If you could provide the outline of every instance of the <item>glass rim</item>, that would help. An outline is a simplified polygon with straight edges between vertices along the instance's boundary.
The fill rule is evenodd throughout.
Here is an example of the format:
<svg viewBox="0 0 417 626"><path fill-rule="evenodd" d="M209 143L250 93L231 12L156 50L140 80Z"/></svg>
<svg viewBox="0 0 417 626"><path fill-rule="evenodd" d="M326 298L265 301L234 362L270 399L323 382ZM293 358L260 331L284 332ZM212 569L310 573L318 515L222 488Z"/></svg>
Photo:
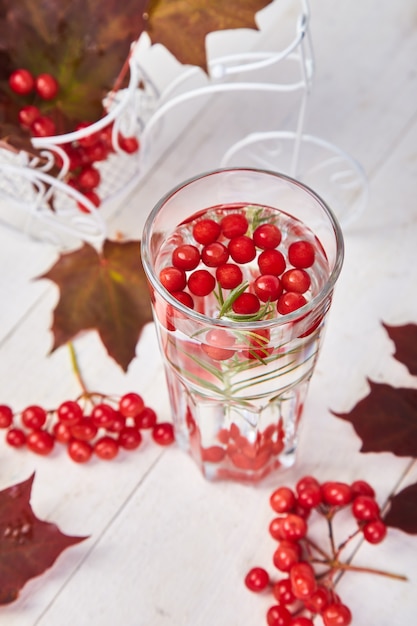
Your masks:
<svg viewBox="0 0 417 626"><path fill-rule="evenodd" d="M344 240L341 227L334 213L327 204L313 189L294 178L285 174L271 170L249 167L226 167L206 171L193 176L176 185L159 199L146 219L142 233L141 246L141 255L143 267L146 275L153 288L175 309L197 322L230 329L243 328L250 330L283 326L296 321L300 321L314 310L319 308L320 304L326 300L333 290L342 268L344 257ZM228 172L232 173L245 172L251 172L274 177L287 182L311 196L321 207L327 215L333 230L336 244L336 257L334 265L324 286L314 297L303 306L290 313L272 319L247 322L210 317L197 312L179 301L160 283L155 274L150 259L150 236L154 219L167 201L183 189L202 179Z"/></svg>

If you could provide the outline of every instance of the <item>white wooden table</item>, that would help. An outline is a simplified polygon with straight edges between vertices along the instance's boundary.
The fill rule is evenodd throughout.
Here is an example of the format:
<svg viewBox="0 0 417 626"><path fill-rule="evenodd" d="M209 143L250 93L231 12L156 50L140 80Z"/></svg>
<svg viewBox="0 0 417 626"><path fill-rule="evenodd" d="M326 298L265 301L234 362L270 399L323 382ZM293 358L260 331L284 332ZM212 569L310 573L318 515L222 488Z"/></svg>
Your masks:
<svg viewBox="0 0 417 626"><path fill-rule="evenodd" d="M387 453L360 454L360 441L349 424L334 417L330 411L346 412L368 392L366 378L399 386L416 386L416 382L392 356L393 348L381 324L417 323L417 266L415 259L417 236L417 26L415 0L312 1L312 32L317 68L308 110L307 130L345 149L361 163L369 179L370 195L366 210L345 229L346 258L332 308L325 343L310 390L301 432L298 464L267 483L255 487L205 481L189 457L174 447L163 449L147 442L135 453L120 454L116 461L78 466L60 452L46 458L8 448L0 441L0 489L26 479L36 470L32 504L39 518L55 522L68 535L91 535L88 540L64 552L50 571L28 583L15 603L0 609L0 624L7 626L212 626L264 625L269 598L249 593L242 582L246 571L255 564L271 569L273 541L266 532L271 515L267 498L275 485L295 483L303 474L348 482L363 477L373 485L382 505L390 494L417 480L417 468L410 460ZM46 271L58 257L53 246L29 240L0 226L0 401L17 409L36 402L50 407L79 394L65 347L48 357L52 339L49 329L58 294L52 282L31 280ZM353 612L355 626L417 624L417 538L392 529L381 546L361 545L353 560L357 564L368 564L409 576L408 584L365 574L348 574L339 582L340 595ZM158 197L189 174L217 166L217 149L227 130L242 123L239 111L224 100L219 103L222 119L197 117L140 182L110 226L131 238L139 238L145 217ZM138 345L137 356L126 375L108 358L94 332L81 337L76 344L89 386L113 393L137 390L165 421L171 418L153 327L149 324ZM264 37L273 37L280 24L271 24ZM282 103L282 120L292 113Z"/></svg>

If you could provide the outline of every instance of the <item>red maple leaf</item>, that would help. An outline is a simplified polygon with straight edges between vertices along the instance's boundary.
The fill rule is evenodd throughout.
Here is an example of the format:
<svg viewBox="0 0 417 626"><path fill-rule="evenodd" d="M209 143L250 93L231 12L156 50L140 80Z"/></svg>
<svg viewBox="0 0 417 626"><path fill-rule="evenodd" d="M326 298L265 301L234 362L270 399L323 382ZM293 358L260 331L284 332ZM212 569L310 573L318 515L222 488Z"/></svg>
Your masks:
<svg viewBox="0 0 417 626"><path fill-rule="evenodd" d="M47 569L51 567L63 550L86 539L88 537L73 537L63 534L55 524L39 520L34 513L30 504L31 491L34 478L34 473L29 479L0 491L0 605L12 602L18 597L20 591L28 580L41 574Z"/></svg>
<svg viewBox="0 0 417 626"><path fill-rule="evenodd" d="M362 442L360 452L390 452L398 456L417 458L417 388L399 388L386 384L369 381L370 391L368 395L357 403L348 413L332 413L336 416L351 423ZM398 528L408 533L417 534L417 483L404 489L390 499L390 508L384 519L387 525ZM417 325L390 326L383 324L395 346L394 357L406 366L412 375L417 375Z"/></svg>
<svg viewBox="0 0 417 626"><path fill-rule="evenodd" d="M395 348L394 357L406 366L412 376L417 376L417 324L410 324L399 326L391 326L383 324L390 338L394 342Z"/></svg>

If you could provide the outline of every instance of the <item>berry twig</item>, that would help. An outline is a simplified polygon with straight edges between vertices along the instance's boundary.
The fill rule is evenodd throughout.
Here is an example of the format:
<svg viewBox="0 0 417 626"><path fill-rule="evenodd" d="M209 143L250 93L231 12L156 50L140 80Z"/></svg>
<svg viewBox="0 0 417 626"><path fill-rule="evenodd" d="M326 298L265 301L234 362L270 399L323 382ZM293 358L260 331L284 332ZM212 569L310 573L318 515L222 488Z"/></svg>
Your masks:
<svg viewBox="0 0 417 626"><path fill-rule="evenodd" d="M352 623L352 611L340 600L335 588L339 578L335 576L349 571L379 575L402 581L408 580L405 576L369 567L357 566L341 560L341 553L351 540L361 534L370 544L378 544L385 538L387 529L382 519L373 488L366 481L355 481L352 485L331 481L320 484L314 477L307 476L299 480L294 491L287 487L278 487L270 497L271 507L277 515L271 522L269 528L270 534L278 543L273 556L274 565L285 577L273 582L265 568L254 567L246 575L245 584L252 591L270 590L278 603L270 607L266 615L268 626L312 626L315 615L320 615L325 626L347 626ZM358 528L336 547L333 527L337 513L349 506ZM326 521L331 554L308 536L308 520L313 510Z"/></svg>
<svg viewBox="0 0 417 626"><path fill-rule="evenodd" d="M135 392L126 393L118 397L99 392L93 392L88 389L80 368L74 345L71 341L68 345L70 355L72 370L82 390L81 394L74 400L65 400L55 409L46 409L39 405L33 404L14 414L8 405L0 405L0 427L6 430L5 442L14 448L26 448L35 453L44 456L50 455L58 443L65 447L70 458L77 463L86 463L94 456L103 460L110 460L116 457L121 449L128 451L136 450L142 443L145 431L150 431L152 439L158 444L165 446L174 442L173 427L171 423L158 421L157 415L153 409L146 405L142 397Z"/></svg>

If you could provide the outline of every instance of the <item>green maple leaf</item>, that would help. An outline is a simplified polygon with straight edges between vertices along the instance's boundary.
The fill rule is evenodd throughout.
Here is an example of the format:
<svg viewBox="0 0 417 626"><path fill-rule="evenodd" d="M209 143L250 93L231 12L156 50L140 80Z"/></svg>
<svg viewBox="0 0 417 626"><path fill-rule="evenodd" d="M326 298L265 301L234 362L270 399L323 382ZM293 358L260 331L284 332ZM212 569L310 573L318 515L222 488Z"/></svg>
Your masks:
<svg viewBox="0 0 417 626"><path fill-rule="evenodd" d="M30 499L34 475L27 480L0 491L0 606L14 601L18 596L20 591L29 579L38 576L51 567L63 550L86 539L88 537L73 537L63 534L55 524L39 520L34 513L30 504Z"/></svg>
<svg viewBox="0 0 417 626"><path fill-rule="evenodd" d="M226 2L222 0L212 0L208 2L204 0L150 0L146 11L147 21L146 29L153 43L163 44L181 63L186 64L196 65L206 69L207 62L206 58L205 39L208 34L215 31L240 28L258 29L255 19L256 13L270 4L272 0L230 0Z"/></svg>
<svg viewBox="0 0 417 626"><path fill-rule="evenodd" d="M100 253L89 244L85 243L77 250L62 254L52 268L40 277L54 281L60 289L60 299L54 311L52 329L54 340L52 351L70 341L83 331L96 329L109 355L126 371L135 354L136 347L143 326L152 320L152 315L148 288L141 261L139 241L117 242L106 240Z"/></svg>

